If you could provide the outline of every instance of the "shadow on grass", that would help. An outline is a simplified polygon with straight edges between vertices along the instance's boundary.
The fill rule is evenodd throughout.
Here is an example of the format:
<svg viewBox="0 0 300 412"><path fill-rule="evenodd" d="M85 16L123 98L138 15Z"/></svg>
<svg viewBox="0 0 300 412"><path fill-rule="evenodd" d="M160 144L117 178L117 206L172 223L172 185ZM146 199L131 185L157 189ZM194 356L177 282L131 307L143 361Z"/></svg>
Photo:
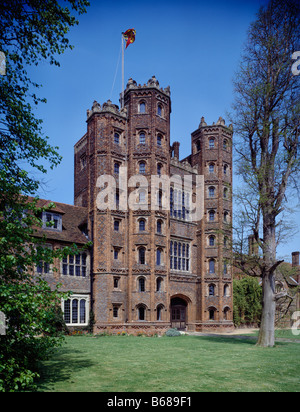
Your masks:
<svg viewBox="0 0 300 412"><path fill-rule="evenodd" d="M70 380L71 376L83 369L90 368L94 363L84 357L83 351L66 348L60 348L51 358L50 360L46 361L39 365L38 373L40 374L40 378L37 383L38 385L38 390L43 392L48 391L52 389L52 385ZM83 355L82 359L78 359L81 353Z"/></svg>
<svg viewBox="0 0 300 412"><path fill-rule="evenodd" d="M223 336L211 334L212 335L208 335L194 336L194 338L209 341L216 343L241 344L250 345L254 346L257 342L257 337L255 336Z"/></svg>
<svg viewBox="0 0 300 412"><path fill-rule="evenodd" d="M222 344L226 343L235 345L246 344L244 345L254 346L257 344L258 336L240 336L242 335L234 336L223 336L211 334L209 335L194 336L194 338L209 341L216 343L220 343ZM275 339L275 346L285 346L292 343L296 343L295 341L289 340L281 339L283 340Z"/></svg>

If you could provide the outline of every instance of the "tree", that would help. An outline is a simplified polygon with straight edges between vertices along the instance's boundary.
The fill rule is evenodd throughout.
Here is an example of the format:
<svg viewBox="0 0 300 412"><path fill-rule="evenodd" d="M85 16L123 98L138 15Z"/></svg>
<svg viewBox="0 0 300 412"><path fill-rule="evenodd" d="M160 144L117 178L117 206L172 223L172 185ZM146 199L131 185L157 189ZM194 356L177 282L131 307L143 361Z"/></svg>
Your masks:
<svg viewBox="0 0 300 412"><path fill-rule="evenodd" d="M240 258L240 268L246 272L254 272L261 277L263 290L261 324L258 342L259 346L274 346L274 325L277 294L275 288L275 271L282 262L276 258L276 228L281 215L292 192L299 189L299 120L300 116L299 77L294 75L291 69L293 63L292 54L300 48L299 41L300 37L299 2L292 0L271 0L266 7L260 9L257 15L257 20L250 26L240 66L234 82L235 98L231 119L234 125L238 140L235 147L237 155L238 173L242 177L247 190L251 195L255 213L251 215L253 236L263 255L258 259L246 259L244 253Z"/></svg>
<svg viewBox="0 0 300 412"><path fill-rule="evenodd" d="M261 287L259 284L258 280L248 276L246 276L240 279L233 279L233 318L235 326L248 325L259 324L260 320L261 312Z"/></svg>
<svg viewBox="0 0 300 412"><path fill-rule="evenodd" d="M43 359L58 342L54 326L57 313L57 306L61 298L58 289L52 291L44 279L33 275L33 269L41 261L51 263L54 257L60 257L68 253L79 252L74 248L58 252L44 248L43 243L34 238L35 227L41 225L40 217L42 210L36 207L37 199L30 200L28 196L34 194L39 186L39 181L28 173L28 167L46 173L45 162L52 168L58 165L61 159L56 148L52 147L42 133L41 120L35 118L32 106L46 101L35 94L39 86L28 76L27 69L29 65L38 65L42 60L60 66L55 57L71 47L66 36L70 28L79 23L73 13L84 14L89 3L85 0L68 0L69 7L62 7L57 0L2 0L0 7L0 51L5 57L5 75L0 75L0 248L0 311L6 316L6 327L5 334L0 336L0 391L13 391L27 389L32 385L37 374L34 368L36 361Z"/></svg>

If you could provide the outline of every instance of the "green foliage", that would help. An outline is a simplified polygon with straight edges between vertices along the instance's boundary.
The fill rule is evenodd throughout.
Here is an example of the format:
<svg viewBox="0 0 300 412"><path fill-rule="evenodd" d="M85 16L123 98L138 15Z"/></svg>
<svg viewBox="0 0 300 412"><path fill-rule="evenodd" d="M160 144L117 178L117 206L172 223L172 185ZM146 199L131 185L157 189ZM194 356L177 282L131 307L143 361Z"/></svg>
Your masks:
<svg viewBox="0 0 300 412"><path fill-rule="evenodd" d="M259 324L261 316L262 304L262 289L258 282L257 278L253 278L248 276L246 276L241 279L233 279L233 319L235 326L255 324Z"/></svg>
<svg viewBox="0 0 300 412"><path fill-rule="evenodd" d="M0 335L0 391L17 391L32 389L37 376L36 363L48 356L52 349L61 343L57 330L63 332L64 326L57 311L63 296L57 289L52 290L42 276L33 276L35 268L40 261L52 263L54 258L59 258L69 253L79 253L76 247L58 251L51 250L44 247L45 239L40 240L34 239L35 228L42 225L40 216L43 209L37 208L37 199L29 200L28 195L33 195L39 186L39 181L27 172L29 168L46 174L45 164L52 168L58 165L61 159L57 151L48 142L48 138L42 135L41 120L35 118L32 106L45 101L34 93L40 87L27 75L27 67L45 61L60 66L55 56L72 47L66 36L70 28L79 23L69 9L79 14L84 13L88 2L84 0L68 0L70 8L60 6L56 0L2 0L0 6L0 51L4 52L6 59L6 76L0 75L0 268L0 311L5 315L7 328L4 335Z"/></svg>

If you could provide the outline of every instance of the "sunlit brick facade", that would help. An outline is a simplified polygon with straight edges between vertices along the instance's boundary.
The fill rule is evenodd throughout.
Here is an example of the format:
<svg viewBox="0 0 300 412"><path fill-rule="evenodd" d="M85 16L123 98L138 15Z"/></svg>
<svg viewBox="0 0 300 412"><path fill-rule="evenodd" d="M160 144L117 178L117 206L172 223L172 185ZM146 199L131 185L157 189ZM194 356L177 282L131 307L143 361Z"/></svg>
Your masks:
<svg viewBox="0 0 300 412"><path fill-rule="evenodd" d="M88 235L93 242L90 267L91 272L90 303L95 319L94 332L161 333L171 326L190 331L219 330L229 330L233 327L232 316L231 222L232 212L231 190L232 186L232 126L227 127L221 117L214 125L207 125L203 118L187 143L191 148L191 155L179 161L179 142L170 143L170 122L171 104L169 87L161 88L154 76L143 86L130 79L124 92L124 108L120 108L109 101L101 105L94 101L92 109L87 111L87 133L75 144L75 182L74 201L75 207L86 208ZM111 175L116 181L115 204L109 208L99 207L99 193L103 190L99 176ZM192 219L190 207L200 200L196 195L196 176L202 176L202 191L203 217L198 220ZM172 183L173 176L188 177L193 180L192 190L187 194L184 188ZM171 183L168 191L151 186L152 176L169 178ZM126 170L126 188L122 182L122 170ZM135 200L135 207L129 207L128 199ZM119 207L124 198L127 208Z"/></svg>

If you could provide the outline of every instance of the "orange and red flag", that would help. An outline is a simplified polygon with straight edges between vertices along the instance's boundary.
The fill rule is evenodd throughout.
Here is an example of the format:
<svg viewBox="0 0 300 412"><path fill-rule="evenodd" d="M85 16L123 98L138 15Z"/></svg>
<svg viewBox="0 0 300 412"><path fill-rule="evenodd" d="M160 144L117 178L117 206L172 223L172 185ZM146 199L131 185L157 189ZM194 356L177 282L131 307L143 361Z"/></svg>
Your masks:
<svg viewBox="0 0 300 412"><path fill-rule="evenodd" d="M123 36L126 41L127 39L126 48L132 43L135 41L136 30L134 29L128 29L124 34L123 32Z"/></svg>

